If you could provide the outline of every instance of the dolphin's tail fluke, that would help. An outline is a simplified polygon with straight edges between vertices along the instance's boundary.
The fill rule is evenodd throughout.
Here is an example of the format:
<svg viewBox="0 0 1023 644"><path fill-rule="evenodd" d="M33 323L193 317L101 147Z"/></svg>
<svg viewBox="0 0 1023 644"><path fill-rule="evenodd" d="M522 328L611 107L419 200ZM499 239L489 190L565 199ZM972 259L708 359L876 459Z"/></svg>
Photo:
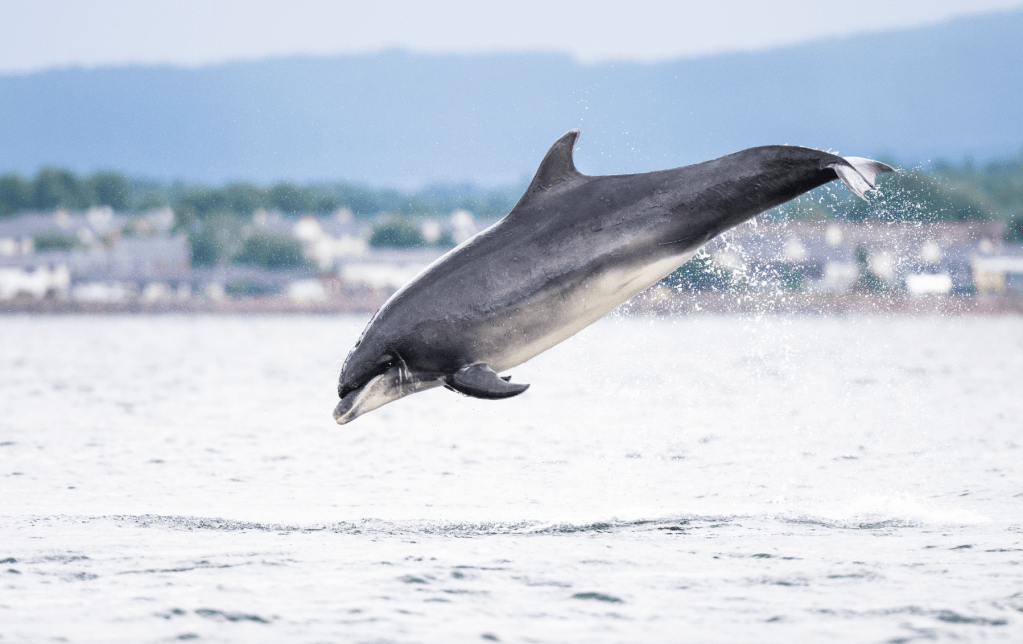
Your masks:
<svg viewBox="0 0 1023 644"><path fill-rule="evenodd" d="M834 170L842 181L851 191L862 199L866 200L865 192L875 187L875 179L880 174L894 171L894 169L886 164L869 159L857 157L843 157L844 164L836 163L828 166Z"/></svg>

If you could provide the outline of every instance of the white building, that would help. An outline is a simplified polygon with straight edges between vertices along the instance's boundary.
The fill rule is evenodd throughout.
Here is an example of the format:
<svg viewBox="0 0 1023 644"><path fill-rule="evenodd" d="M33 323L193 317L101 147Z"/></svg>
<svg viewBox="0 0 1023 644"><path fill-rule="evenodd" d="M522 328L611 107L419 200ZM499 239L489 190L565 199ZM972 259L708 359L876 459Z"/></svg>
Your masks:
<svg viewBox="0 0 1023 644"><path fill-rule="evenodd" d="M71 275L67 266L62 264L54 267L46 266L38 266L33 268L11 267L0 267L0 300L8 300L20 296L28 296L38 300L48 296L66 297L71 283Z"/></svg>
<svg viewBox="0 0 1023 644"><path fill-rule="evenodd" d="M321 271L333 270L340 261L350 258L363 256L370 250L363 232L354 219L350 210L345 207L335 212L331 218L319 219L310 215L300 217L292 226L290 232L295 238L302 242L305 256L314 262ZM263 225L269 225L269 216L262 212Z"/></svg>
<svg viewBox="0 0 1023 644"><path fill-rule="evenodd" d="M1023 293L1023 252L1019 255L975 256L972 261L972 266L975 286L978 293L998 293L1010 290Z"/></svg>
<svg viewBox="0 0 1023 644"><path fill-rule="evenodd" d="M446 252L446 249L427 248L425 249L374 249L362 256L348 258L340 266L338 272L339 276L345 284L381 289L397 289L404 285Z"/></svg>

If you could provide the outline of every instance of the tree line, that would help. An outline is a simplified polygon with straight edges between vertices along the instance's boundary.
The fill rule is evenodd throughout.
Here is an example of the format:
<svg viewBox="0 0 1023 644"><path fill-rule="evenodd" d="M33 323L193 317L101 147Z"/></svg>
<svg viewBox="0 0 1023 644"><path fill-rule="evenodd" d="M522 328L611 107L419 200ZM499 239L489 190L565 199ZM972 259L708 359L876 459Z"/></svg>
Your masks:
<svg viewBox="0 0 1023 644"><path fill-rule="evenodd" d="M894 174L883 175L878 179L879 190L871 193L866 202L833 183L826 185L774 210L770 215L782 219L813 221L840 219L852 221L913 222L932 223L946 221L993 220L1005 223L1005 241L1023 242L1023 153L1018 158L993 161L980 166L968 160L959 164L943 161L936 162L930 170L901 169Z"/></svg>
<svg viewBox="0 0 1023 644"><path fill-rule="evenodd" d="M466 209L485 219L492 219L507 213L517 200L522 188L485 189L466 184L459 186L441 185L410 191L343 183L301 185L284 181L267 186L246 182L235 182L220 186L181 182L164 182L131 178L115 171L103 171L81 176L62 168L45 167L28 179L14 172L0 176L0 216L9 216L33 211L44 212L59 208L75 211L97 206L108 206L116 211L140 213L167 205L188 219L227 214L247 216L260 209L280 211L288 215L309 214L327 215L342 207L348 208L358 217L368 217L384 212L412 217L446 215L455 210Z"/></svg>
<svg viewBox="0 0 1023 644"><path fill-rule="evenodd" d="M297 184L285 181L266 186L241 181L218 186L181 182L163 182L131 178L112 170L79 176L68 169L45 167L28 179L13 172L0 176L0 216L62 208L73 211L96 206L109 206L116 211L140 213L168 205L176 212L178 230L196 230L204 220L251 216L257 209L276 210L289 215L308 214L326 215L344 207L363 218L385 213L405 217L443 216L457 209L466 209L485 220L501 217L513 207L524 186L490 189L469 186L433 186L412 192L345 183ZM999 220L1006 224L1006 241L1023 241L1023 156L984 163L938 161L928 171L908 169L881 178L882 189L866 203L833 183L816 190L769 213L771 217L802 220L923 221Z"/></svg>

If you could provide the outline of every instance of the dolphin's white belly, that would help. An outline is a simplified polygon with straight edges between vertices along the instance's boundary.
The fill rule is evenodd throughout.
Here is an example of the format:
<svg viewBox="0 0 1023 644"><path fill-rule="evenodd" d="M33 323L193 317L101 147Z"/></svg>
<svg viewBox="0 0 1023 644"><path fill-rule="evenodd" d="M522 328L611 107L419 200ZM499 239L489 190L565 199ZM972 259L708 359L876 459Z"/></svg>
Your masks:
<svg viewBox="0 0 1023 644"><path fill-rule="evenodd" d="M507 321L513 329L517 323L536 328L538 321L543 332L535 334L525 343L506 346L500 354L489 358L489 363L493 369L500 372L521 364L565 340L606 315L619 306L648 288L689 260L700 249L694 249L680 255L673 256L639 267L616 267L589 277L568 291L563 291L555 295L558 301L546 306L525 306L526 318ZM539 311L548 311L546 320L536 320Z"/></svg>

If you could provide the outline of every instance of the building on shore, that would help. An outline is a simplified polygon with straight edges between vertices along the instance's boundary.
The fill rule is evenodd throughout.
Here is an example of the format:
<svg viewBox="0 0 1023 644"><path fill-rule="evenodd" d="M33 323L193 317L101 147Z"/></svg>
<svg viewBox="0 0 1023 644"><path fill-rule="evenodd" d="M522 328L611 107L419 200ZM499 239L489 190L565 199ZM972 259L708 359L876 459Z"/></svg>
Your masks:
<svg viewBox="0 0 1023 644"><path fill-rule="evenodd" d="M897 224L833 222L822 224L789 222L777 224L743 225L712 241L706 248L716 264L756 286L797 287L801 290L838 292L867 288L901 291L914 295L943 295L981 290L976 282L978 267L1002 267L993 272L1017 271L1013 262L1005 259L1019 253L1019 245L1002 244L1002 226L996 222L953 222L937 224ZM1004 278L1004 289L1016 284L1015 278Z"/></svg>
<svg viewBox="0 0 1023 644"><path fill-rule="evenodd" d="M155 302L201 298L285 297L297 302L323 302L373 291L380 296L399 288L446 252L447 248L373 248L367 243L373 228L344 208L328 217L286 217L280 213L255 212L251 226L300 241L307 262L286 270L231 264L202 267L191 265L191 249L185 235L172 233L174 215L167 208L131 218L101 208L79 213L55 212L0 219L0 300L62 298L87 302ZM875 291L898 292L921 296L972 293L1023 292L1023 245L1001 243L1001 225L995 222L964 222L921 224L768 222L746 223L707 244L709 262L732 277L732 283L747 288L831 293ZM445 219L423 219L420 223L424 239L437 241L443 234L462 242L477 231L477 223L469 212L457 211Z"/></svg>

